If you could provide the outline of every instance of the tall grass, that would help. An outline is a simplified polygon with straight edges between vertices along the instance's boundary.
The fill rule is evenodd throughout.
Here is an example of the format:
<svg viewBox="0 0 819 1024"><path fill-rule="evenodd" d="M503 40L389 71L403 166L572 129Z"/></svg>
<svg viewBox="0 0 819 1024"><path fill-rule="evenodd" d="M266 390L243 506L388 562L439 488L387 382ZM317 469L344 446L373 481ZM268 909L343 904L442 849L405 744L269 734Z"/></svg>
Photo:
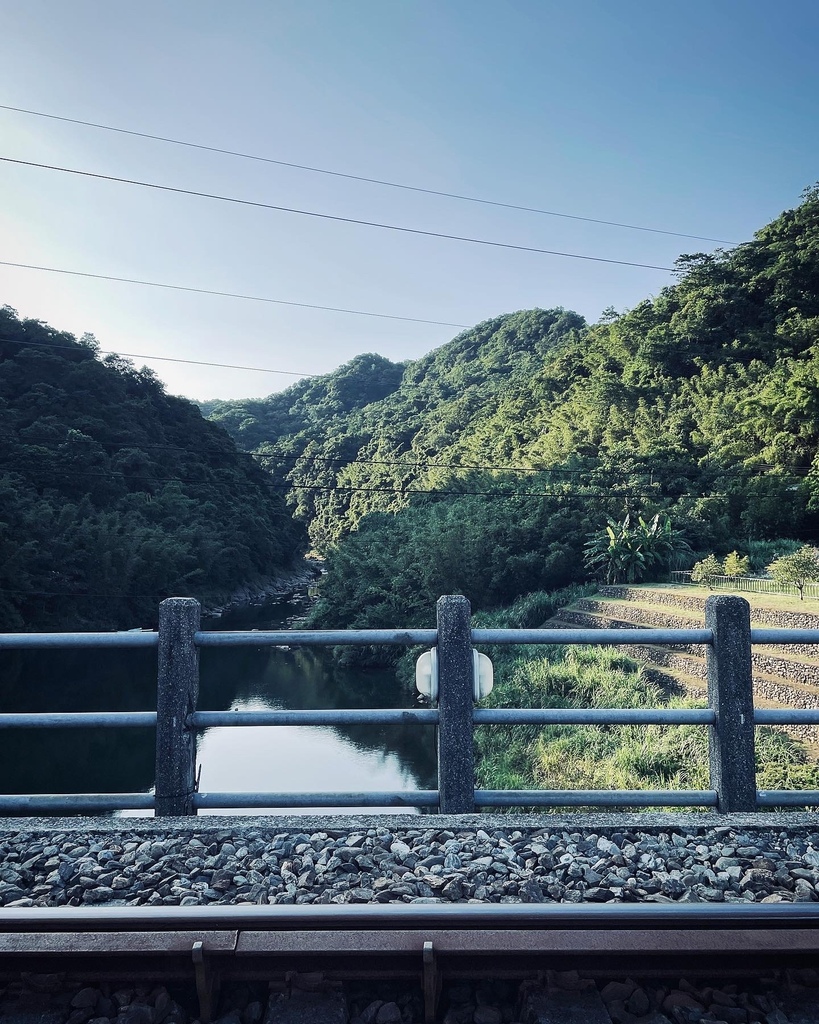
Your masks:
<svg viewBox="0 0 819 1024"><path fill-rule="evenodd" d="M652 726L483 726L476 729L477 786L484 789L709 789L707 727L698 726ZM668 696L658 684L648 678L639 662L610 648L565 646L538 648L521 646L492 648L495 669L495 689L481 706L528 708L693 708L705 706L704 702ZM757 729L757 783L763 789L819 788L819 766L809 761L803 745L780 731L765 728ZM537 605L540 595L533 595L505 611L475 617L482 626L516 626L523 613Z"/></svg>

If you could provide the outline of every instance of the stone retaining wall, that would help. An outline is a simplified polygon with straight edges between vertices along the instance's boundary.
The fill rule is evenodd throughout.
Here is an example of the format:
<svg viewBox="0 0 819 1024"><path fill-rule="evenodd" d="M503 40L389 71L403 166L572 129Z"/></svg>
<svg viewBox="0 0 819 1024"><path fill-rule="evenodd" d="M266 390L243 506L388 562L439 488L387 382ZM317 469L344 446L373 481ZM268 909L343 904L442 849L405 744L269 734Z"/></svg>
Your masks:
<svg viewBox="0 0 819 1024"><path fill-rule="evenodd" d="M754 696L785 707L808 709L819 706L819 664L800 662L778 657L766 648L753 648L752 664L756 672L754 679ZM703 648L699 645L617 645L618 650L650 665L649 677L668 688L670 683L681 686L688 695L699 698L707 695L706 679L707 669ZM591 599L577 602L576 610L561 611L560 619L567 624L595 628L692 628L691 620L679 616L630 605L628 610L635 621L615 618L605 612L613 606ZM819 726L811 725L787 726L787 732L804 740L819 742ZM814 645L787 645L788 654L816 657L819 652ZM682 684L668 673L675 671L704 681L701 688L688 683ZM617 597L627 594L644 596L644 591L622 588L606 588L606 592L619 591ZM773 627L794 628L794 623L781 620L770 622ZM780 613L772 613L772 619L776 620ZM758 673L779 678L765 678ZM781 613L787 618L793 613Z"/></svg>
<svg viewBox="0 0 819 1024"><path fill-rule="evenodd" d="M696 612L704 617L705 598L693 595L680 594L664 591L650 591L622 586L607 586L600 588L599 592L603 597L632 601L647 601L652 604L676 607Z"/></svg>
<svg viewBox="0 0 819 1024"><path fill-rule="evenodd" d="M631 629L650 628L672 628L681 629L704 628L704 624L692 624L692 620L645 609L630 608L630 613L634 615L632 620L617 618L610 614L596 613L594 618L587 612L580 610L569 610L561 611L560 616L561 620L568 623L584 627L597 628ZM676 650L679 645L673 645Z"/></svg>
<svg viewBox="0 0 819 1024"><path fill-rule="evenodd" d="M625 609L636 617L640 613L648 610L644 604L652 605L656 603L648 601L641 604L630 602L626 605L613 603L611 599L601 600L594 598L584 598L575 602L574 607L579 610L591 612L598 614L612 614ZM673 617L685 622L688 628L700 628L704 623L704 607L692 610L696 612L696 617L690 617L679 614L686 609L676 605L668 605L678 610L678 614ZM657 613L664 622L669 613L657 611Z"/></svg>

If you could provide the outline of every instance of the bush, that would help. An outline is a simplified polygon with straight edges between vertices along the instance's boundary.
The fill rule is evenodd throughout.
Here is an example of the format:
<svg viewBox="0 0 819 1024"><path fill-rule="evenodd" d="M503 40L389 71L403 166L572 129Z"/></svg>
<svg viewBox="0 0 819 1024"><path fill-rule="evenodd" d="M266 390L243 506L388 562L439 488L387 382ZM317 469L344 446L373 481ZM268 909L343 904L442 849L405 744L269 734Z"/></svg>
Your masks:
<svg viewBox="0 0 819 1024"><path fill-rule="evenodd" d="M714 579L718 576L723 574L723 565L715 555L709 554L706 558L694 565L691 576L692 582L699 583L705 583L709 589L713 589Z"/></svg>
<svg viewBox="0 0 819 1024"><path fill-rule="evenodd" d="M750 571L750 560L748 556L740 556L737 551L732 551L726 556L723 568L724 575L733 578L748 576Z"/></svg>

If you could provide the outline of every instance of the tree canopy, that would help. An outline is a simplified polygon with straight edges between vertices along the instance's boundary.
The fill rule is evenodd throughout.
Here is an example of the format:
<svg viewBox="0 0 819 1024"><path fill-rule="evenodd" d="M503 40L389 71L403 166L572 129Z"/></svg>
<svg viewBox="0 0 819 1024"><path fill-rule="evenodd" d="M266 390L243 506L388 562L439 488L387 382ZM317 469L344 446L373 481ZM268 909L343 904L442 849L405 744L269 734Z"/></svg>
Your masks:
<svg viewBox="0 0 819 1024"><path fill-rule="evenodd" d="M332 567L359 530L376 546L412 529L420 536L444 507L464 509L467 494L486 499L469 510L469 521L488 561L497 542L491 523L497 518L547 522L560 501L569 502L590 533L628 514L648 521L665 512L698 557L788 535L807 539L819 529L819 192L811 189L797 208L786 211L737 248L680 257L676 282L623 314L608 309L595 326L570 311L537 309L503 315L478 325L421 359L390 370L369 357L256 404L223 402L209 412L237 438L253 442L276 481L286 487L291 511L307 527L313 545L330 558L325 620L342 624L370 601L357 581L342 593ZM565 535L574 578L582 578L583 533L570 528ZM532 582L523 572L492 592L492 600L511 600ZM433 574L438 592L459 581L420 563L413 578L421 589L422 573ZM534 536L507 552L522 559L541 551L541 540ZM552 589L563 580L543 564L537 588ZM331 398L351 375L357 380L353 399ZM522 505L537 509L520 518Z"/></svg>
<svg viewBox="0 0 819 1024"><path fill-rule="evenodd" d="M269 476L248 456L240 454L226 431L204 419L194 403L167 395L153 372L114 355L100 360L92 337L80 340L33 320L22 320L8 306L0 310L0 629L150 624L155 619L158 599L171 595L219 596L288 562L301 543L302 530L293 523Z"/></svg>

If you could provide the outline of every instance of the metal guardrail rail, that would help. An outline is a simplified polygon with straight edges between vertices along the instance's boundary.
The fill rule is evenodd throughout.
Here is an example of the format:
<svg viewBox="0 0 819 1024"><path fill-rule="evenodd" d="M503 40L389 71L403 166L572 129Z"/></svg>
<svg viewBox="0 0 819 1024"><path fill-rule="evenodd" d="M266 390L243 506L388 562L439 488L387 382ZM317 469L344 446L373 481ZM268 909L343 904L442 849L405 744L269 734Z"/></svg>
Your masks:
<svg viewBox="0 0 819 1024"><path fill-rule="evenodd" d="M159 632L0 634L0 650L28 649L157 648L158 665L157 711L0 714L0 730L42 728L155 728L157 734L156 793L0 795L0 814L106 813L115 810L154 810L158 816L195 814L199 809L338 807L436 807L443 813L466 813L483 807L643 807L688 806L713 807L722 812L751 811L764 806L819 806L819 791L756 791L753 730L760 725L819 724L819 709L754 709L751 667L751 644L819 644L819 629L751 629L748 603L743 598L718 595L707 599L705 629L471 629L469 601L458 596L439 599L437 629L215 632L199 629L200 604L191 598L170 598L160 604ZM196 732L213 727L314 726L391 723L436 726L438 737L438 790L354 793L199 793L196 782ZM699 791L535 790L475 790L473 736L475 725L650 725L690 724L708 727L711 789ZM378 644L437 647L438 708L227 712L198 710L199 652L202 648L245 646L356 646ZM608 644L705 645L708 665L709 708L702 709L483 709L474 707L473 644Z"/></svg>

